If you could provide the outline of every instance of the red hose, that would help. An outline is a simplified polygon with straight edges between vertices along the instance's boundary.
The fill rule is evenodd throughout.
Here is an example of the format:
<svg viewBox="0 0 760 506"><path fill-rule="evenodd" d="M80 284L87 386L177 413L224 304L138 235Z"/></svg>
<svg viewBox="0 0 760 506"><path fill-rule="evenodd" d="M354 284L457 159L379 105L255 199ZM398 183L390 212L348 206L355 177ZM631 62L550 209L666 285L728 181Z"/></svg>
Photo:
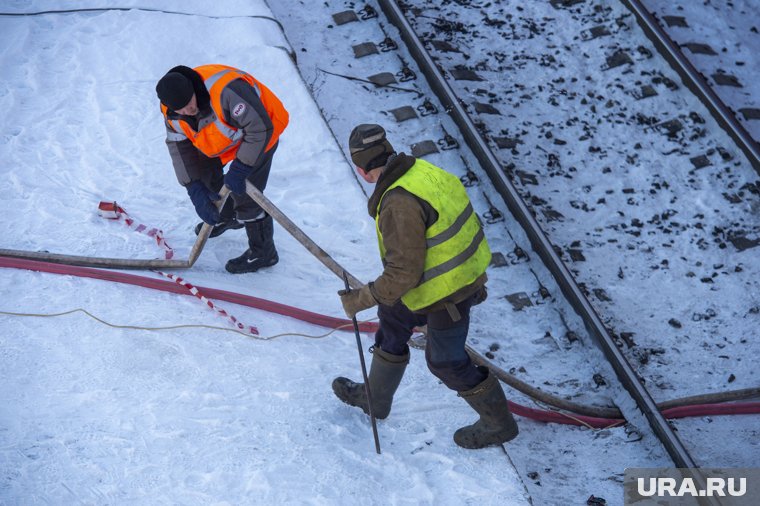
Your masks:
<svg viewBox="0 0 760 506"><path fill-rule="evenodd" d="M34 260L6 257L0 257L0 267L16 268L51 273L77 276L129 284L184 295L190 295L187 289L173 282L139 276L115 271L52 263ZM332 329L340 327L348 331L353 331L352 321L323 315L271 301L255 297L217 289L197 286L208 298L222 300L257 309L294 318L309 323ZM359 324L359 331L371 333L376 331L378 327L376 323L364 322Z"/></svg>
<svg viewBox="0 0 760 506"><path fill-rule="evenodd" d="M185 288L173 282L133 275L110 270L99 269L0 256L0 267L14 268L91 278L128 284L185 295L191 295ZM294 318L309 323L333 329L341 327L349 331L353 330L352 321L326 316L279 303L255 297L217 289L197 286L207 297L230 302ZM602 428L612 427L625 423L625 419L607 419L532 408L509 402L510 410L517 415L548 423L555 423ZM696 405L672 408L662 411L663 416L669 419L700 416L721 415L760 414L760 402L753 403L711 404ZM375 323L365 322L359 324L360 332L374 333L379 326Z"/></svg>
<svg viewBox="0 0 760 506"><path fill-rule="evenodd" d="M563 412L537 409L528 407L509 401L508 402L510 409L514 414L538 421L549 423L555 423L582 426L589 426L595 428L607 428L625 423L625 419L610 419L587 416L583 415L567 414Z"/></svg>

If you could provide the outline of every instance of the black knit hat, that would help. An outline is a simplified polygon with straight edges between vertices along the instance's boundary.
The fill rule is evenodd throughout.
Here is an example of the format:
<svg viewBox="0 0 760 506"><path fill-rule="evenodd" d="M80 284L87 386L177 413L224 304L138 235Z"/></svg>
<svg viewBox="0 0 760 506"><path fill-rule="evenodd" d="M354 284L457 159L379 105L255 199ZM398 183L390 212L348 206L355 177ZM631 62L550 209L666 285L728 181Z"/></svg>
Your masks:
<svg viewBox="0 0 760 506"><path fill-rule="evenodd" d="M395 152L392 146L386 138L386 132L380 125L374 124L361 124L354 128L349 137L349 148L352 160L355 165L367 171L386 165L388 157Z"/></svg>
<svg viewBox="0 0 760 506"><path fill-rule="evenodd" d="M156 93L161 102L172 110L176 111L183 108L188 105L194 93L192 82L185 76L177 72L169 72L160 79L156 86Z"/></svg>

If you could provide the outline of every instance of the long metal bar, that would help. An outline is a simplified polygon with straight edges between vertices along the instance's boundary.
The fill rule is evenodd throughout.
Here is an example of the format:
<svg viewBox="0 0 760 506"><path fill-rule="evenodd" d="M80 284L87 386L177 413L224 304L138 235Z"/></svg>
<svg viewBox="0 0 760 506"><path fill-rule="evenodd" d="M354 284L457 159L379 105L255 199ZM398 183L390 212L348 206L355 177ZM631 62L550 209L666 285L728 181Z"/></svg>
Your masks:
<svg viewBox="0 0 760 506"><path fill-rule="evenodd" d="M0 249L0 256L45 261L47 262L79 266L118 269L151 269L155 268L178 269L184 269L190 266L187 260L136 259L127 259L100 257L92 257L71 255L42 252L33 252L20 250Z"/></svg>
<svg viewBox="0 0 760 506"><path fill-rule="evenodd" d="M528 235L533 247L552 274L567 299L582 319L588 331L599 345L615 371L619 380L631 395L647 419L652 429L667 450L677 467L696 467L694 461L658 409L654 401L614 342L590 303L575 282L567 268L555 252L550 242L511 183L504 174L498 161L477 131L468 115L432 60L396 2L392 0L377 0L390 21L396 26L413 57L426 77L429 84L459 128L461 133L516 219Z"/></svg>
<svg viewBox="0 0 760 506"><path fill-rule="evenodd" d="M656 19L643 5L639 0L620 0L635 15L639 24L660 53L680 76L684 83L700 100L708 109L716 120L733 139L746 156L756 171L760 174L760 146L738 120L733 112L725 105L705 79L684 54L679 47L668 35Z"/></svg>
<svg viewBox="0 0 760 506"><path fill-rule="evenodd" d="M368 410L371 422L375 445L376 453L381 455L381 451L377 426L376 419L374 414L373 401L364 356L362 349L361 339L357 320L356 316L352 316L352 321L360 360L360 364L364 382L365 394L367 397ZM348 280L348 273L344 270L343 277L345 284L345 290L348 292L350 288Z"/></svg>
<svg viewBox="0 0 760 506"><path fill-rule="evenodd" d="M94 257L43 252L35 252L7 249L0 249L0 256L44 261L54 263L78 266L117 269L134 269L138 270L151 269L187 269L193 266L203 249L212 230L212 225L204 223L191 250L188 260L146 259L128 259L101 257ZM220 210L229 195L229 189L225 186L218 192L221 198L216 205Z"/></svg>
<svg viewBox="0 0 760 506"><path fill-rule="evenodd" d="M252 184L246 180L246 193L265 211L270 215L321 262L341 279L346 272L350 286L353 289L360 288L363 284L339 265L336 261L307 235L281 211L259 190Z"/></svg>

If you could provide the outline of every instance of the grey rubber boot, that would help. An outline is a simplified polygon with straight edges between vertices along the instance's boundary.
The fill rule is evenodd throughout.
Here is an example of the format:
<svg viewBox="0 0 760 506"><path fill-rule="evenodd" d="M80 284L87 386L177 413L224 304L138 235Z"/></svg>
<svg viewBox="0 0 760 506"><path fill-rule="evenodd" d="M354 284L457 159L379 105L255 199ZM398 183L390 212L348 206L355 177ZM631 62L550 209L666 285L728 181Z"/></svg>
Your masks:
<svg viewBox="0 0 760 506"><path fill-rule="evenodd" d="M509 409L505 395L497 378L489 373L489 377L472 389L458 394L480 415L480 419L473 424L459 429L454 434L454 442L461 447L469 449L478 449L507 442L515 438L519 433L518 427Z"/></svg>
<svg viewBox="0 0 760 506"><path fill-rule="evenodd" d="M385 419L389 415L394 395L403 376L410 357L409 352L402 356L390 354L376 347L373 352L373 357L368 378L373 404L373 414L378 419ZM365 389L363 383L356 383L344 377L338 377L333 381L332 386L334 393L341 401L352 406L360 407L369 416L369 411Z"/></svg>

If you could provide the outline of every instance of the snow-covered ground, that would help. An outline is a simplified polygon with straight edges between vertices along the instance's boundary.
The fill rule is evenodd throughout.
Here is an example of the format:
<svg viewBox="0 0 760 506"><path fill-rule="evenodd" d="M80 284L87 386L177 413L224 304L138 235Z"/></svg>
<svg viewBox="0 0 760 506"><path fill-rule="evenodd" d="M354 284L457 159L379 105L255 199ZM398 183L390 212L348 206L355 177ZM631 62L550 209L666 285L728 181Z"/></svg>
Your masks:
<svg viewBox="0 0 760 506"><path fill-rule="evenodd" d="M0 504L524 504L527 488L536 504L583 504L592 493L619 505L623 468L672 464L634 409L628 428L596 431L519 419L522 435L507 447L465 452L451 441L453 431L476 415L427 371L421 351L415 350L389 419L378 423L383 454L376 455L368 417L336 400L329 386L334 376L360 377L355 338L349 331L314 339L327 330L284 317L223 302L218 304L247 324L256 325L263 337L291 334L265 341L234 333L228 322L191 297L83 278L0 269L0 312L52 314L82 308L113 324L139 327L198 326L171 330L113 328L79 313L49 318L0 315ZM367 87L313 69L317 67L363 77L387 70L368 58L352 62L351 44L383 40L379 26L366 22L359 34L332 25L331 13L358 7L351 2L313 4L296 0L271 3L278 19L300 25L297 36L290 34L303 79L290 58L290 46L263 0L169 0L147 3L125 0L118 4L176 12L153 12L144 9L0 17L0 107L6 119L0 129L1 248L126 258L154 258L163 255L152 240L96 215L99 200L116 200L138 221L162 229L177 258L188 258L197 219L184 190L176 183L164 143L164 131L154 91L155 81L175 64L226 63L252 72L281 97L292 115L276 157L266 195L345 268L362 281L371 280L381 270L364 193L343 153L347 132L358 122L381 121L405 152L411 143L456 132L449 118L440 113L434 129L422 119L396 125L388 110L415 102L413 93L379 93L370 100L357 90ZM587 402L629 403L544 268L533 263L491 270L490 299L474 311L471 344L482 352L497 343L496 362L548 391L569 392ZM337 317L343 316L336 292L344 284L276 224L279 265L255 274L229 275L222 265L246 247L242 230L211 240L193 269L177 273L195 284L247 294ZM750 417L682 421L704 437L694 446L715 449L716 424L727 446L730 432L752 433ZM493 250L508 253L516 245L529 245L509 215L506 222L485 225ZM546 285L555 297L524 311L512 311L503 296L523 290L535 298L537 281ZM6 0L0 11L29 12L73 8L62 0ZM461 175L472 154L447 151L431 155L431 161ZM732 441L725 465L750 463L758 443ZM490 199L501 207L485 182L470 192L480 215ZM612 381L596 388L591 376L598 372ZM107 0L90 0L79 8L106 7ZM566 330L578 332L581 342L564 342Z"/></svg>
<svg viewBox="0 0 760 506"><path fill-rule="evenodd" d="M391 416L379 426L383 454L376 456L368 417L334 399L329 384L335 375L360 376L355 339L352 332L338 332L320 340L289 335L265 342L230 332L198 327L160 331L114 328L77 313L58 317L0 316L0 504L521 504L526 502L523 485L500 448L472 452L458 448L450 438L455 428L474 421L475 413L427 372L421 352L415 352ZM247 69L282 97L292 116L276 157L267 196L354 275L367 281L380 270L365 198L290 59L276 22L255 16L272 16L262 1L161 1L161 9L198 14L191 16L137 10L49 14L26 17L0 17L0 107L5 118L0 129L2 248L128 258L155 258L162 253L150 239L96 215L99 200L116 200L138 221L162 229L177 258L186 258L195 238L192 231L197 219L184 191L176 182L164 144L164 133L154 89L156 80L175 64L223 63ZM208 325L229 329L228 322L191 297L75 277L2 268L0 279L0 311L47 314L82 308L112 324L145 327ZM275 232L281 263L258 274L234 276L223 271L224 262L244 249L244 235L238 230L210 241L193 270L181 274L191 283L244 293L335 316L342 316L337 291L343 285L278 226ZM322 335L326 330L275 315L222 302L223 307L265 336L284 334ZM26 12L71 8L64 1L9 1L3 11ZM108 5L94 0L88 8ZM143 5L125 0L120 6Z"/></svg>

